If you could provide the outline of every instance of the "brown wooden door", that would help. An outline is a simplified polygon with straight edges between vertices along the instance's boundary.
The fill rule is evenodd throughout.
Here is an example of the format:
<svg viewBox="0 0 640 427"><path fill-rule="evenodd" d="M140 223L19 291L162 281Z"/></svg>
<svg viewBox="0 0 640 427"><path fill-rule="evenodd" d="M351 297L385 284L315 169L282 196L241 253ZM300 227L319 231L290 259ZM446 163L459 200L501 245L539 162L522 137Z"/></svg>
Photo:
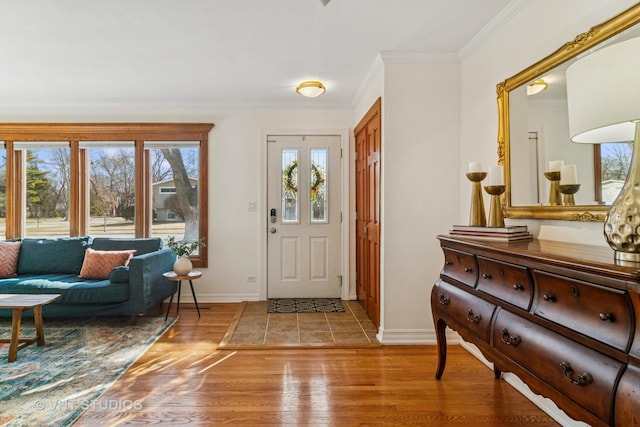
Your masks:
<svg viewBox="0 0 640 427"><path fill-rule="evenodd" d="M376 326L380 325L380 166L381 144L381 99L379 98L355 128L356 162L356 285L357 297Z"/></svg>

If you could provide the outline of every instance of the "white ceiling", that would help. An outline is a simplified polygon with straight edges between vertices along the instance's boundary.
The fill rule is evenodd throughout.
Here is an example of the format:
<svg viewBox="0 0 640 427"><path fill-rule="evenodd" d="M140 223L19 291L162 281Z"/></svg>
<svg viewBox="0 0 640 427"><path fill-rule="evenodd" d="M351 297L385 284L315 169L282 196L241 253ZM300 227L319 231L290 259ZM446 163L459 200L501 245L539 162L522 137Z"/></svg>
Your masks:
<svg viewBox="0 0 640 427"><path fill-rule="evenodd" d="M332 0L325 8L320 0L0 0L0 103L134 103L235 105L293 105L309 103L351 106L381 52L405 56L456 58L460 50L466 45L509 4L510 0ZM327 87L327 93L310 101L294 92L296 84L306 79L322 80Z"/></svg>

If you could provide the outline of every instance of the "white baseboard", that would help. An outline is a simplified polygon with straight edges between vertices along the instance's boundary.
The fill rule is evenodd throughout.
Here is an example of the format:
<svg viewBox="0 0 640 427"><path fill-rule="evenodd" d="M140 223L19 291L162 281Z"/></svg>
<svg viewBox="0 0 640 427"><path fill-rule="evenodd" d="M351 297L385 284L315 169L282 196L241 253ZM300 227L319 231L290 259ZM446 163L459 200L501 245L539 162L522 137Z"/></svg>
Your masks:
<svg viewBox="0 0 640 427"><path fill-rule="evenodd" d="M435 330L431 329L385 329L381 328L375 338L384 345L433 345L437 344ZM447 339L449 344L454 344L458 342L459 338L458 334L448 329L447 332Z"/></svg>
<svg viewBox="0 0 640 427"><path fill-rule="evenodd" d="M196 289L196 297L199 303L237 303L245 301L256 301L260 300L258 294L215 294L199 293ZM183 288L181 291L181 303L192 303L194 302L188 283L186 287L183 282ZM174 295L174 303L176 300L178 295ZM169 297L165 301L169 302Z"/></svg>

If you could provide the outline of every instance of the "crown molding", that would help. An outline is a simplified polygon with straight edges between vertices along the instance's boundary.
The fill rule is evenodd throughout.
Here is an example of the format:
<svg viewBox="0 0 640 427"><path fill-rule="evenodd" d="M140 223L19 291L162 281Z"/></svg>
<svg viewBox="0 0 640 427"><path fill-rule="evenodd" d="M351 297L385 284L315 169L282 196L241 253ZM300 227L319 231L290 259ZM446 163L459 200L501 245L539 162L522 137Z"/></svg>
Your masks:
<svg viewBox="0 0 640 427"><path fill-rule="evenodd" d="M385 52L380 52L380 58L385 63L431 63L454 62L459 62L458 54L454 52L435 53L425 52L400 52L389 51Z"/></svg>
<svg viewBox="0 0 640 427"><path fill-rule="evenodd" d="M512 0L505 7L467 43L458 51L458 59L464 59L472 53L484 43L507 22L528 4L532 0Z"/></svg>

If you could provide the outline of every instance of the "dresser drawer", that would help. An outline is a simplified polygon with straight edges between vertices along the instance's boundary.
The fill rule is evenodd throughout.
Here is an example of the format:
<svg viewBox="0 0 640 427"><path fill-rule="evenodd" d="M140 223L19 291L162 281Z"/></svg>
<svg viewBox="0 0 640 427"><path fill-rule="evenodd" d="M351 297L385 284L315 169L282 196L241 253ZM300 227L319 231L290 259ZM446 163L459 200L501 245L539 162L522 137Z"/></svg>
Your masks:
<svg viewBox="0 0 640 427"><path fill-rule="evenodd" d="M463 290L442 280L438 280L432 293L432 306L441 313L457 324L461 328L471 332L486 342L489 343L489 328L493 314L495 309L494 305L475 296L470 294ZM455 329L462 333L457 327Z"/></svg>
<svg viewBox="0 0 640 427"><path fill-rule="evenodd" d="M443 248L445 263L441 273L442 274L471 287L475 287L478 276L478 268L476 259L474 255L448 248Z"/></svg>
<svg viewBox="0 0 640 427"><path fill-rule="evenodd" d="M478 256L477 258L479 274L477 289L481 291L494 296L517 307L527 310L530 308L532 299L532 285L530 273L528 268Z"/></svg>
<svg viewBox="0 0 640 427"><path fill-rule="evenodd" d="M538 316L547 319L621 350L627 351L632 337L634 324L633 309L629 295L624 291L600 286L541 271L533 270L536 288L534 313Z"/></svg>
<svg viewBox="0 0 640 427"><path fill-rule="evenodd" d="M500 310L497 315L492 337L493 347L550 386L572 400L607 424L611 423L613 399L617 379L623 368L623 364L602 354L533 323L505 310Z"/></svg>

